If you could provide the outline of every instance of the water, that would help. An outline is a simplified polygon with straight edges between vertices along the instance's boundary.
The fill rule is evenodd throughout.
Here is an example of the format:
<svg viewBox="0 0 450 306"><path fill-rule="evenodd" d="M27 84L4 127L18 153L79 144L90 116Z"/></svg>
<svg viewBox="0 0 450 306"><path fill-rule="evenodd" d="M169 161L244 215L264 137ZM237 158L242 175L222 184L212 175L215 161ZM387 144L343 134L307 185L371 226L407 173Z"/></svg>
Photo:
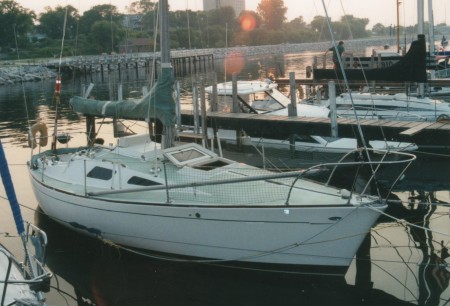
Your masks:
<svg viewBox="0 0 450 306"><path fill-rule="evenodd" d="M263 271L233 270L208 265L180 263L132 254L105 243L81 235L60 226L42 214L31 189L26 163L31 154L27 142L27 127L40 117L51 127L55 119L55 106L52 100L54 85L53 80L35 83L19 84L0 88L0 137L4 146L24 219L36 223L47 232L49 239L47 264L55 274L50 292L46 294L49 305L270 305L446 305L450 299L450 272L446 264L450 239L449 225L450 181L450 156L443 154L439 155L422 153L395 190L395 201L387 213L392 217L383 217L368 236L367 243L361 250L360 259L354 261L344 278L322 277L284 273L267 273ZM96 85L91 95L107 99L109 83L98 76L85 79L63 79L62 96L58 121L62 129L58 132L66 132L74 136L72 143L84 145L84 119L71 111L67 99L74 94L78 94L83 83L93 81ZM241 75L257 75L260 66L275 67L301 75L313 56L321 52L317 51L302 54L248 59ZM0 241L19 255L20 246L7 202L2 188L0 203L2 219L0 226ZM137 95L146 82L143 78L136 81L132 74L124 77L124 96ZM188 100L191 81L208 76L201 75L194 78L181 78L185 104ZM144 128L138 123L129 123L129 128L136 130ZM111 130L111 121L105 120L102 129ZM216 66L219 76L225 75L220 62Z"/></svg>

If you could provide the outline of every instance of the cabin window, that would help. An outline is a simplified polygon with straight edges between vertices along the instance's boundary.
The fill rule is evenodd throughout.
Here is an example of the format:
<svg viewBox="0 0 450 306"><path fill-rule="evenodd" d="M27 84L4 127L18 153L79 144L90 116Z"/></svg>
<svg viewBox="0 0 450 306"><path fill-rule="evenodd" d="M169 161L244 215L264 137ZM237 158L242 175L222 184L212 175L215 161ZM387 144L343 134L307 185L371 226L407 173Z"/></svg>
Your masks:
<svg viewBox="0 0 450 306"><path fill-rule="evenodd" d="M318 141L308 135L300 135L296 134L295 136L295 140L298 141L310 143L318 143Z"/></svg>
<svg viewBox="0 0 450 306"><path fill-rule="evenodd" d="M205 156L206 155L197 150L193 149L188 149L190 150L186 150L174 153L172 155L177 161L182 162L188 161L191 160Z"/></svg>
<svg viewBox="0 0 450 306"><path fill-rule="evenodd" d="M187 144L185 145L181 145L176 147L170 148L164 150L164 154L172 163L178 167L181 167L185 165L209 161L217 156L216 154L209 151L196 144Z"/></svg>
<svg viewBox="0 0 450 306"><path fill-rule="evenodd" d="M201 170L208 171L225 166L230 164L221 160L216 160L216 161L193 166L193 168Z"/></svg>
<svg viewBox="0 0 450 306"><path fill-rule="evenodd" d="M87 175L87 177L92 178L103 180L110 180L112 177L112 169L105 168L101 167L94 167Z"/></svg>
<svg viewBox="0 0 450 306"><path fill-rule="evenodd" d="M159 183L151 180L146 179L141 177L133 176L128 180L128 184L143 186L148 186L159 185L163 185Z"/></svg>

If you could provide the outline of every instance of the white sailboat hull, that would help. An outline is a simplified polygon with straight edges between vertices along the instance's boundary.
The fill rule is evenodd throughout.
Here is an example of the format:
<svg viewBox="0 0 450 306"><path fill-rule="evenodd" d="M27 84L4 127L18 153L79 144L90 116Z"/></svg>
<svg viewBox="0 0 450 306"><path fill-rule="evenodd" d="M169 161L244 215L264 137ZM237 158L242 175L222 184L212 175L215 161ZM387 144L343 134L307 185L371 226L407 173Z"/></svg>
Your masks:
<svg viewBox="0 0 450 306"><path fill-rule="evenodd" d="M381 213L364 206L343 206L329 207L312 205L308 207L291 206L219 207L215 204L186 206L167 203L152 203L151 197L146 204L110 198L86 197L55 189L42 182L37 175L32 172L32 184L39 203L45 213L62 224L83 233L96 236L119 245L177 255L206 259L219 262L226 261L249 263L318 266L348 267L362 241ZM386 207L380 206L381 211Z"/></svg>

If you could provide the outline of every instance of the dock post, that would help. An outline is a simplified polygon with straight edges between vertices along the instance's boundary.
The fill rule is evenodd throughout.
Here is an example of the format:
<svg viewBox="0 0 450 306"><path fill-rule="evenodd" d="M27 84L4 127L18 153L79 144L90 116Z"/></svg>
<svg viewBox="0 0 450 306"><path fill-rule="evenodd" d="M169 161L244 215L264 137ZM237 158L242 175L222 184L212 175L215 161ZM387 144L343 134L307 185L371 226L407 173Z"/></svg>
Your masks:
<svg viewBox="0 0 450 306"><path fill-rule="evenodd" d="M212 74L212 86L213 92L212 90L211 105L211 111L214 112L218 111L218 99L217 80L217 75L214 71Z"/></svg>
<svg viewBox="0 0 450 306"><path fill-rule="evenodd" d="M334 137L338 137L337 117L336 108L336 91L335 82L333 81L329 81L328 85L329 91L330 112L331 128L331 136Z"/></svg>
<svg viewBox="0 0 450 306"><path fill-rule="evenodd" d="M176 81L176 118L176 122L178 129L181 129L181 112L180 95L180 82L178 81Z"/></svg>
<svg viewBox="0 0 450 306"><path fill-rule="evenodd" d="M237 96L237 73L233 73L232 76L232 113L237 113L239 112L239 108ZM239 129L236 129L236 142L238 151L242 151L242 141Z"/></svg>
<svg viewBox="0 0 450 306"><path fill-rule="evenodd" d="M290 85L290 98L291 102L288 106L288 116L291 117L297 117L297 105L295 81L295 72L291 72L289 73ZM289 144L291 156L294 157L295 155L295 134L291 134L289 137Z"/></svg>
<svg viewBox="0 0 450 306"><path fill-rule="evenodd" d="M232 75L232 111L233 113L237 113L239 112L239 108L237 96L237 75L238 74L234 73Z"/></svg>
<svg viewBox="0 0 450 306"><path fill-rule="evenodd" d="M204 85L204 80L202 77L200 85L200 91L201 111L201 124L203 140L203 146L208 149L208 131L206 113L206 103Z"/></svg>
<svg viewBox="0 0 450 306"><path fill-rule="evenodd" d="M297 116L297 102L296 95L295 76L295 72L291 72L289 73L290 83L290 97L291 103L289 104L288 111L288 116Z"/></svg>
<svg viewBox="0 0 450 306"><path fill-rule="evenodd" d="M87 142L88 146L92 146L94 144L96 136L95 117L95 116L88 115L87 117L86 115L86 122Z"/></svg>
<svg viewBox="0 0 450 306"><path fill-rule="evenodd" d="M135 64L135 69L136 79L138 79L139 75L138 71L139 69L138 65L138 61L136 61Z"/></svg>
<svg viewBox="0 0 450 306"><path fill-rule="evenodd" d="M123 88L122 83L119 83L118 88L118 101L123 101Z"/></svg>
<svg viewBox="0 0 450 306"><path fill-rule="evenodd" d="M194 81L192 85L193 106L194 132L195 134L199 134L199 117L198 106L198 102L197 85L195 81Z"/></svg>

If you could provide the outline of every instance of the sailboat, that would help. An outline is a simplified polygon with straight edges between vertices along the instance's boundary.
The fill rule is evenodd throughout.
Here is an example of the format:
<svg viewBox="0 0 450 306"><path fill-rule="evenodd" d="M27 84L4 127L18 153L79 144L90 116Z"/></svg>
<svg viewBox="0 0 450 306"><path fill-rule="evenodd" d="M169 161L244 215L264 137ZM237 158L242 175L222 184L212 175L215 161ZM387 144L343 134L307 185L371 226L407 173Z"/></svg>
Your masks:
<svg viewBox="0 0 450 306"><path fill-rule="evenodd" d="M368 119L399 120L406 121L437 121L441 119L450 117L450 104L427 97L420 97L399 93L394 95L382 94L360 93L351 92L351 96L349 93L343 93L336 98L337 114L344 117L355 117L355 112L360 119ZM412 42L411 46L407 53L401 60L389 67L385 68L359 69L344 69L346 77L350 80L369 80L417 82L426 83L427 79L425 62L426 56L425 35L419 35L417 40ZM343 71L338 69L313 69L314 79L343 79ZM319 102L320 105L329 107L329 100L323 100ZM311 99L305 103L315 103L314 99Z"/></svg>
<svg viewBox="0 0 450 306"><path fill-rule="evenodd" d="M163 125L163 140L157 144L148 134L119 137L116 144L101 145L91 139L87 147L54 149L34 154L29 163L31 182L41 208L50 217L69 228L98 238L108 243L128 249L148 251L164 259L263 269L271 271L305 271L316 272L323 268L330 274L341 275L345 273L366 234L387 207L385 200L368 192L371 180L369 175L358 193L351 188L343 189L305 179L302 171L275 173L223 158L195 143L173 146L175 114L175 103L172 95L174 80L167 45L167 0L160 0L161 28L161 72L158 80L146 96L139 100L116 102L91 100L85 97L72 97L71 102L74 111L93 117L118 116L150 121L156 117ZM416 157L405 153L409 163ZM92 125L88 124L88 134L92 136ZM363 162L353 162L357 166L369 165Z"/></svg>
<svg viewBox="0 0 450 306"><path fill-rule="evenodd" d="M19 261L4 245L0 244L0 305L46 306L44 292L48 291L49 287L49 282L52 275L45 267L45 249L47 242L47 237L44 231L29 223L25 226L17 199L3 148L2 142L0 140L0 173L7 197L10 204L17 230L23 244L23 262ZM33 254L31 244L33 244L35 252Z"/></svg>

